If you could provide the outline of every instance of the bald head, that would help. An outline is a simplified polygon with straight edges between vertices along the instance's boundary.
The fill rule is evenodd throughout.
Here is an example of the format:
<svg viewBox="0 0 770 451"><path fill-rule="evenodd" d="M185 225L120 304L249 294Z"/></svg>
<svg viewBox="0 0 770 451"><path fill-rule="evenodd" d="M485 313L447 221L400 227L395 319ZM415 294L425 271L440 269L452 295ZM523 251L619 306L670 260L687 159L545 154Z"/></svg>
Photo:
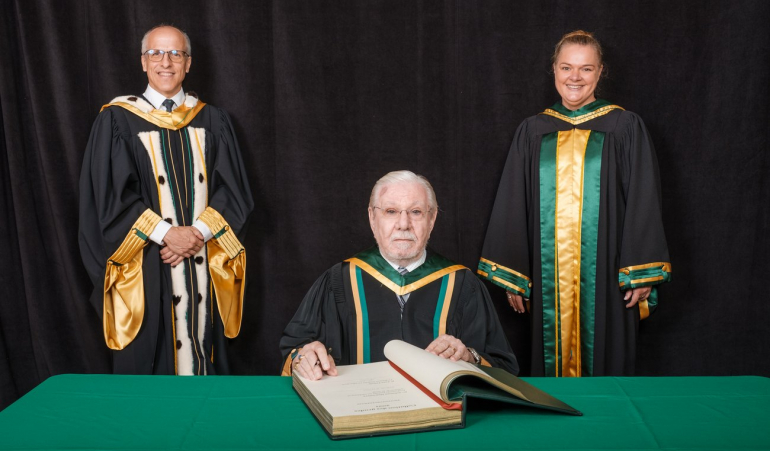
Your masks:
<svg viewBox="0 0 770 451"><path fill-rule="evenodd" d="M152 28L145 33L142 39L141 44L141 53L144 54L147 50L151 48L148 44L150 34L159 29L164 28L175 30L181 35L184 40L185 44L184 48L178 50L183 50L189 55L191 55L191 42L187 33L180 29L171 25L161 24Z"/></svg>

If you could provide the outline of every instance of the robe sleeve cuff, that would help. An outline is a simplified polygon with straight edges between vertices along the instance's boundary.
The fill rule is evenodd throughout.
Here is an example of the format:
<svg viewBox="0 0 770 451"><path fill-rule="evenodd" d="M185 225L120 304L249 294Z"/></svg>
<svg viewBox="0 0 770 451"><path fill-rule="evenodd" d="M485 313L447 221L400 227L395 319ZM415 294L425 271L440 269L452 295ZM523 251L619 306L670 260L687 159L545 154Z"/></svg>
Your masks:
<svg viewBox="0 0 770 451"><path fill-rule="evenodd" d="M165 221L160 221L155 227L151 234L149 235L149 239L159 245L163 245L163 239L168 232L172 227L172 225Z"/></svg>
<svg viewBox="0 0 770 451"><path fill-rule="evenodd" d="M160 217L148 208L136 221L119 247L106 263L104 283L103 312L103 329L105 341L109 348L115 350L122 350L134 340L140 330L144 315L144 307L143 254L142 250L147 243L149 235L161 221Z"/></svg>
<svg viewBox="0 0 770 451"><path fill-rule="evenodd" d="M292 376L293 370L291 365L294 359L302 348L302 347L293 349L286 358L281 371L281 376Z"/></svg>
<svg viewBox="0 0 770 451"><path fill-rule="evenodd" d="M213 238L213 234L208 226L202 221L199 219L194 222L192 226L199 230L204 237L204 242L207 242Z"/></svg>
<svg viewBox="0 0 770 451"><path fill-rule="evenodd" d="M206 243L211 280L217 300L218 307L224 328L224 335L229 338L235 338L239 333L242 322L246 267L246 253L244 248L229 225L219 213L211 207L207 207L198 219L205 224L213 233L213 238Z"/></svg>
<svg viewBox="0 0 770 451"><path fill-rule="evenodd" d="M510 268L498 264L482 257L478 266L477 273L485 279L490 281L508 291L518 294L529 300L530 296L532 283L530 278Z"/></svg>
<svg viewBox="0 0 770 451"><path fill-rule="evenodd" d="M671 264L667 262L654 262L640 265L624 267L619 270L619 287L624 290L657 285L671 280Z"/></svg>
<svg viewBox="0 0 770 451"><path fill-rule="evenodd" d="M129 263L137 252L145 246L150 235L163 219L150 209L146 209L143 213L137 220L132 227L124 240L116 251L108 260L108 264L110 263L121 265Z"/></svg>
<svg viewBox="0 0 770 451"><path fill-rule="evenodd" d="M244 251L244 248L229 225L219 212L208 206L197 219L207 226L211 232L218 245L223 249L230 259L234 258Z"/></svg>

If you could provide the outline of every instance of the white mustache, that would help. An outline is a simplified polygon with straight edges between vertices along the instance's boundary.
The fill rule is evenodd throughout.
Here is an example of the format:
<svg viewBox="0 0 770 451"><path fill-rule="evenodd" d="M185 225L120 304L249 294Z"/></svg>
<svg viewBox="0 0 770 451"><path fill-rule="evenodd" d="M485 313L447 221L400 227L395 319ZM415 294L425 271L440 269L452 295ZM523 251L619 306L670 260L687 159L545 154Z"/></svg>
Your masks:
<svg viewBox="0 0 770 451"><path fill-rule="evenodd" d="M394 234L389 238L390 242L392 242L396 240L401 240L405 239L407 240L416 241L417 239L416 235L410 232L406 231L402 232L394 232Z"/></svg>

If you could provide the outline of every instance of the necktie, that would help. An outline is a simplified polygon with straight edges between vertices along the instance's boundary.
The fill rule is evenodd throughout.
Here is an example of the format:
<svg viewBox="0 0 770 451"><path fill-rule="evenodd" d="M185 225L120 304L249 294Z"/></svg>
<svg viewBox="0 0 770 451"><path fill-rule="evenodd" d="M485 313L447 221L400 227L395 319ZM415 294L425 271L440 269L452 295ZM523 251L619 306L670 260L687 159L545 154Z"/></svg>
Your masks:
<svg viewBox="0 0 770 451"><path fill-rule="evenodd" d="M403 295L398 295L398 300L401 311L401 315L403 315L403 310L406 303L409 297L410 293L407 293ZM397 270L402 276L405 276L409 271L404 267L398 267Z"/></svg>
<svg viewBox="0 0 770 451"><path fill-rule="evenodd" d="M174 102L172 99L167 99L163 101L162 106L167 112L171 112L173 110Z"/></svg>

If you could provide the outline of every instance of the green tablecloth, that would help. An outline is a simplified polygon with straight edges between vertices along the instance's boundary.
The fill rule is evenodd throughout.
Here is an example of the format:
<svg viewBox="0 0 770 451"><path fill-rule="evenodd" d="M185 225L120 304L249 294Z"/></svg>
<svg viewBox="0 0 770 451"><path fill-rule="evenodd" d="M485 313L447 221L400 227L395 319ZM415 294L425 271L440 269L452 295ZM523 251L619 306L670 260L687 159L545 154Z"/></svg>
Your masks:
<svg viewBox="0 0 770 451"><path fill-rule="evenodd" d="M270 449L313 450L330 449L447 450L492 450L683 449L770 449L770 379L759 377L697 377L553 379L525 378L529 382L584 412L581 418L514 406L469 405L466 429L336 441L330 440L292 389L290 377L189 377L78 375L54 376L0 413L0 450L75 449L153 450L194 449L219 450Z"/></svg>

